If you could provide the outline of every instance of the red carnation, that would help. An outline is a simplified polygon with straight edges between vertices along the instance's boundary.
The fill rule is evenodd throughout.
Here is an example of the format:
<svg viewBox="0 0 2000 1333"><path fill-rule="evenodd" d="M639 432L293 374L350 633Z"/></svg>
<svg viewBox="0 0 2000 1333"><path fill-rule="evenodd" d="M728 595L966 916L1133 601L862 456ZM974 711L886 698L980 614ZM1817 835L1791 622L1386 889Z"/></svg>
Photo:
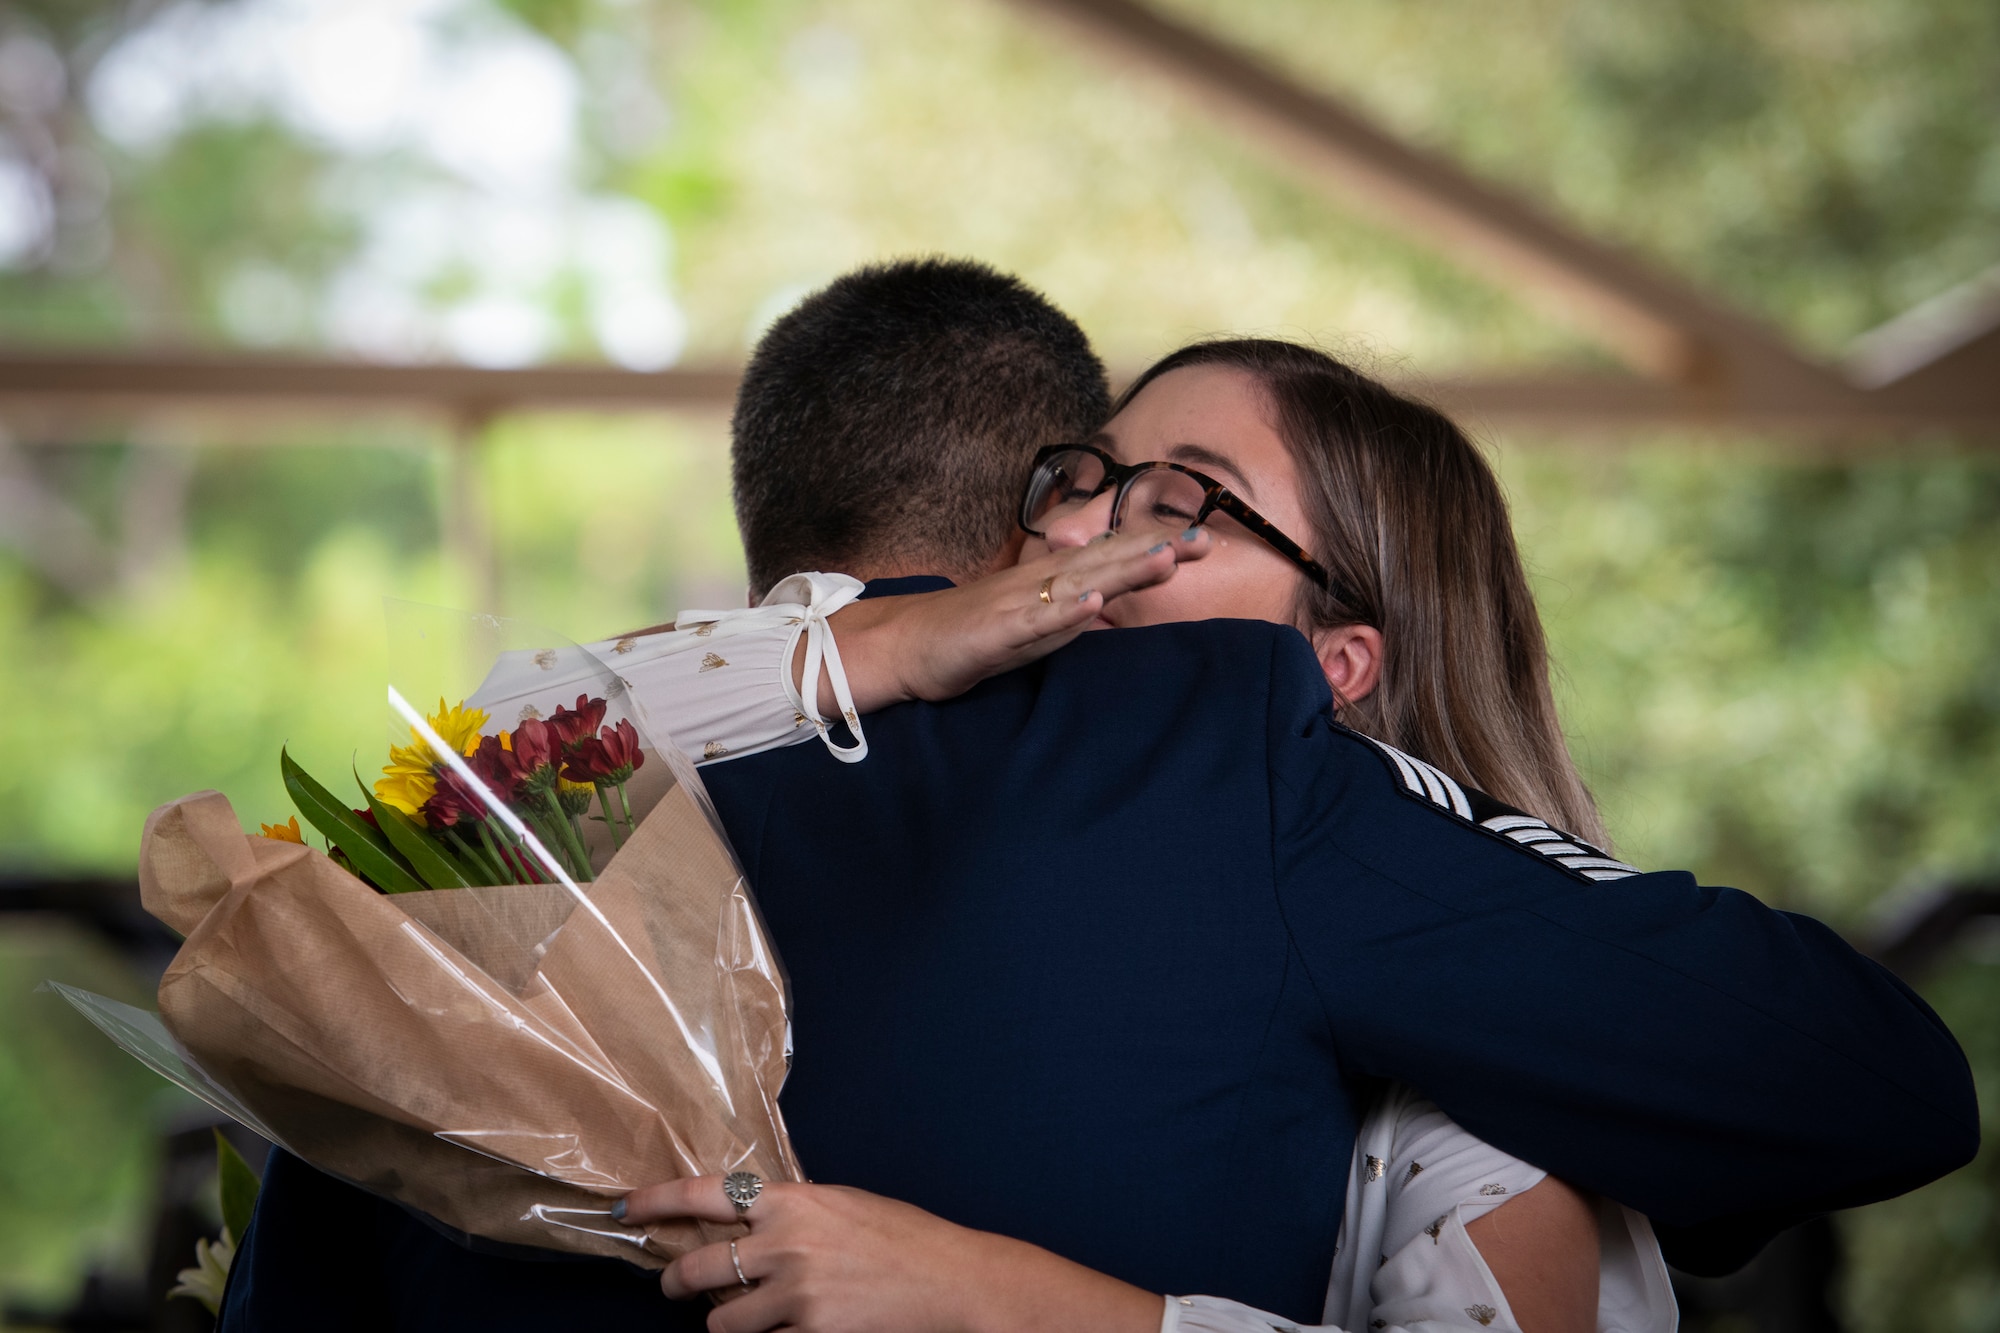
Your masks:
<svg viewBox="0 0 2000 1333"><path fill-rule="evenodd" d="M565 763L563 775L575 783L624 783L644 763L638 733L630 721L620 720L615 727L603 727L597 736L580 742Z"/></svg>
<svg viewBox="0 0 2000 1333"><path fill-rule="evenodd" d="M517 778L512 766L512 756L498 735L485 735L480 738L476 749L467 759L468 764L481 781L498 794L510 793Z"/></svg>
<svg viewBox="0 0 2000 1333"><path fill-rule="evenodd" d="M615 728L602 728L599 739L616 781L624 781L644 763L637 730L629 720L620 720Z"/></svg>
<svg viewBox="0 0 2000 1333"><path fill-rule="evenodd" d="M486 803L454 770L447 768L439 772L435 789L423 808L425 822L432 827L452 827L462 822L474 822L487 817Z"/></svg>
<svg viewBox="0 0 2000 1333"><path fill-rule="evenodd" d="M581 743L593 737L603 722L607 707L606 700L579 694L574 710L560 705L546 723L555 735L557 745L562 752L572 751Z"/></svg>
<svg viewBox="0 0 2000 1333"><path fill-rule="evenodd" d="M512 733L511 766L519 781L531 784L539 780L543 770L552 768L557 752L556 735L547 722L537 718L530 718L522 721Z"/></svg>

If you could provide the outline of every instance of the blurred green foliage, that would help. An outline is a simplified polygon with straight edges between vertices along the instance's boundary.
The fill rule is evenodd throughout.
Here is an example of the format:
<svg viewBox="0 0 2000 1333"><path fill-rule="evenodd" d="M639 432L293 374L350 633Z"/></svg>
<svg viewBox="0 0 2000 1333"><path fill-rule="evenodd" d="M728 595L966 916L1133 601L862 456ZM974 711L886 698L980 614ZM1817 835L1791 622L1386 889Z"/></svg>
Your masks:
<svg viewBox="0 0 2000 1333"><path fill-rule="evenodd" d="M44 42L64 71L54 102L0 87L0 148L43 173L53 211L44 249L0 267L0 338L44 343L150 339L374 352L368 321L407 305L405 355L450 355L453 324L495 293L532 303L553 329L538 355L595 357L610 351L592 242L522 231L524 206L561 219L608 199L641 204L668 256L656 284L684 316L687 357L733 359L795 296L857 262L920 251L971 254L1021 273L1078 316L1113 364L1130 367L1188 338L1227 329L1310 337L1373 364L1420 372L1604 360L1598 349L1407 237L1362 222L1160 86L993 0L452 0L430 34L453 59L500 39L571 71L575 130L558 185L493 186L408 135L356 148L274 94L198 70L173 119L161 110L108 134L106 77L135 33L260 5L133 6L119 0L29 0L0 15L0 38ZM719 420L533 416L489 426L475 468L451 474L444 431L380 421L131 424L0 441L1 462L72 516L102 557L63 565L32 546L0 558L0 676L15 764L0 772L0 853L11 868L128 870L146 810L191 788L219 787L251 823L285 814L277 747L321 773L370 762L385 740L383 597L493 606L584 638L741 597ZM2000 757L2000 464L1942 441L1808 462L1767 441L1661 435L1634 441L1496 442L1559 661L1567 725L1624 853L1823 915L1856 935L1921 884L1995 872ZM1160 0L1446 153L1737 301L1823 351L1988 266L2000 245L2000 10L1985 0L1674 0L1646 7L1446 0ZM28 985L49 974L118 993L114 965L61 932L11 930L0 942L0 1289L54 1290L90 1256L127 1257L145 1203L155 1083ZM2000 1151L1944 1183L1849 1217L1848 1316L1863 1333L2000 1331ZM1973 1056L1990 1118L2000 1100L2000 954L1972 943L1924 986ZM492 586L441 552L458 496L487 516L499 560ZM397 260L438 241L424 217L453 219L432 265Z"/></svg>
<svg viewBox="0 0 2000 1333"><path fill-rule="evenodd" d="M1509 449L1502 462L1561 672L1566 727L1624 855L1642 864L1690 866L1707 882L1740 885L1776 904L1820 915L1864 941L1917 892L1954 881L1992 881L2000 858L2000 671L2000 459L1933 451L1908 459L1818 465L1695 440L1660 440L1621 456ZM2000 1328L2000 937L1997 929L1962 946L1920 987L1965 1045L1978 1081L1986 1148L1972 1165L1928 1189L1843 1216L1847 1261L1843 1314L1862 1333Z"/></svg>
<svg viewBox="0 0 2000 1333"><path fill-rule="evenodd" d="M2000 970L2000 933L1989 931L1953 966L1925 984L1925 994L1964 1045L1977 1077L1985 1150L1979 1162L1921 1191L1843 1216L1843 1235L1850 1263L1844 1307L1849 1326L1861 1330L1989 1330L2000 1326L2000 1273L1996 1273L1995 1256L2000 1253L2000 1173L1993 1168L1994 1143L2000 1136L2000 1004L1996 1004L1995 972Z"/></svg>
<svg viewBox="0 0 2000 1333"><path fill-rule="evenodd" d="M1167 0L1167 7L1231 33L1310 82L1340 89L1392 125L1693 278L1833 354L1851 337L1995 263L2000 235L2000 9L1982 0L1677 0L1644 8L1548 0L1482 7L1447 1L1319 4L1309 0Z"/></svg>
<svg viewBox="0 0 2000 1333"><path fill-rule="evenodd" d="M1655 441L1621 456L1509 449L1504 457L1520 531L1568 690L1564 718L1622 849L1649 864L1682 864L1859 931L1885 895L1932 880L1978 873L2000 864L1994 793L2000 791L2000 676L1994 669L2000 620L2000 462L1983 455L1826 464L1724 452L1695 440Z"/></svg>
<svg viewBox="0 0 2000 1333"><path fill-rule="evenodd" d="M51 1302L71 1297L86 1258L129 1269L142 1263L153 1173L154 1128L179 1105L177 1093L106 1040L56 997L32 990L41 979L54 976L137 1005L150 1001L122 959L52 923L0 927L0 1133L7 1143L0 1169L0 1293Z"/></svg>

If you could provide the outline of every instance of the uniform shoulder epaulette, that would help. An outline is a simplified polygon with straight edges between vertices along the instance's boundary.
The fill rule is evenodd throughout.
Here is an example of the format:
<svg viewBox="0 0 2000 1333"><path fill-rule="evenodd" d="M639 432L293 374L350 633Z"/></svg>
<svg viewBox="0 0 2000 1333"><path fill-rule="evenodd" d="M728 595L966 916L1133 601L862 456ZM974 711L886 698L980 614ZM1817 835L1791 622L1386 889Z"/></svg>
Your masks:
<svg viewBox="0 0 2000 1333"><path fill-rule="evenodd" d="M1582 879L1594 881L1617 879L1640 873L1636 867L1607 855L1600 849L1476 790L1462 785L1440 769L1365 734L1346 729L1375 749L1384 758L1403 794L1544 857Z"/></svg>

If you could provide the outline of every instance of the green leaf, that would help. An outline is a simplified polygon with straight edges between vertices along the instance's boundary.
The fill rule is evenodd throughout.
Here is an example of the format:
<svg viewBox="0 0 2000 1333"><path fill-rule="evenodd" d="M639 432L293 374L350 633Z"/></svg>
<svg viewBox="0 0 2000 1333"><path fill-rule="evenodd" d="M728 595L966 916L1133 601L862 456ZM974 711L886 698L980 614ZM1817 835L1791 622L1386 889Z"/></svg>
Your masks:
<svg viewBox="0 0 2000 1333"><path fill-rule="evenodd" d="M401 853L418 877L431 888L470 887L475 883L456 858L427 833L421 825L400 810L383 803L370 792L357 773L356 778L369 808L374 813L379 827L395 850Z"/></svg>
<svg viewBox="0 0 2000 1333"><path fill-rule="evenodd" d="M224 1225L230 1238L239 1243L246 1237L260 1183L259 1179L236 1149L218 1127L214 1132L216 1142L219 1193Z"/></svg>
<svg viewBox="0 0 2000 1333"><path fill-rule="evenodd" d="M281 770L286 787L301 815L347 857L354 868L386 894L424 890L425 885L415 877L379 831L371 827L290 759L288 752L281 749Z"/></svg>

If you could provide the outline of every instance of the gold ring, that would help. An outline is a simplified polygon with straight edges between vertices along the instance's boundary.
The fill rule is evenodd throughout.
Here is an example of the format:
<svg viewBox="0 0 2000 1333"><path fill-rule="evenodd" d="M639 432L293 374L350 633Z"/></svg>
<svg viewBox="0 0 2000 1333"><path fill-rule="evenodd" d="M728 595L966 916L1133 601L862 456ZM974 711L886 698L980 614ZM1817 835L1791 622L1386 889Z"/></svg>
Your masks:
<svg viewBox="0 0 2000 1333"><path fill-rule="evenodd" d="M1040 586L1039 593L1039 600L1044 604L1053 604L1051 593L1052 586L1057 576L1052 575L1045 579Z"/></svg>

